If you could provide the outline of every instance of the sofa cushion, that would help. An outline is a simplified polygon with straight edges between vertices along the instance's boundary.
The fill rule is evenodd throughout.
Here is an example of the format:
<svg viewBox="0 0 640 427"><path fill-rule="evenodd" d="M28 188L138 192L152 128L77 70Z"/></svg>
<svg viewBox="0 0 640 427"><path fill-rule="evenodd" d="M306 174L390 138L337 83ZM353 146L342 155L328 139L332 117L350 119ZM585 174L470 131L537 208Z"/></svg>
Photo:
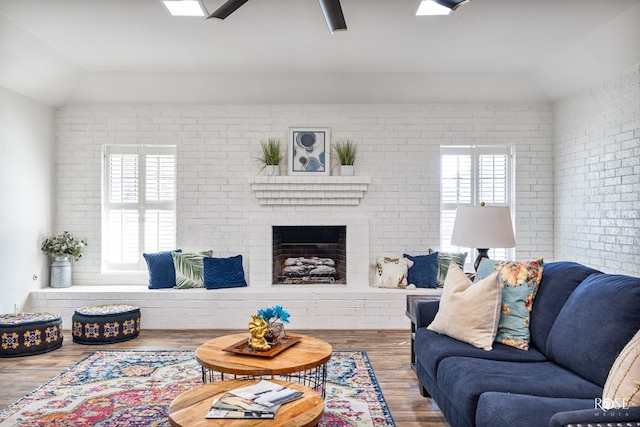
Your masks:
<svg viewBox="0 0 640 427"><path fill-rule="evenodd" d="M491 360L530 362L542 362L546 361L546 357L542 354L533 348L525 352L510 346L494 343L491 351L487 351L430 330L426 328L419 328L416 332L414 343L414 348L416 356L416 362L422 365L427 372L434 378L436 378L438 364L446 358L458 356L463 357L474 357Z"/></svg>
<svg viewBox="0 0 640 427"><path fill-rule="evenodd" d="M426 328L433 320L439 309L440 300L439 297L433 296L438 299L422 301L418 302L415 307L415 328Z"/></svg>
<svg viewBox="0 0 640 427"><path fill-rule="evenodd" d="M408 283L413 284L418 288L437 288L437 282L438 252L435 252L428 255L420 255L414 256L406 254L402 256L414 262L413 265L408 268Z"/></svg>
<svg viewBox="0 0 640 427"><path fill-rule="evenodd" d="M491 350L496 333L499 315L501 292L497 282L498 271L495 272L488 277L475 284L472 283L455 263L451 263L444 287L438 311L433 321L427 328L437 332L486 350Z"/></svg>
<svg viewBox="0 0 640 427"><path fill-rule="evenodd" d="M203 257L204 277L204 284L207 289L215 289L241 287L247 287L242 262L242 256L238 255L233 257L223 258Z"/></svg>
<svg viewBox="0 0 640 427"><path fill-rule="evenodd" d="M437 407L442 411L449 425L457 427L475 427L475 424L469 424L466 416L459 412L459 406L458 406L454 396L450 396L438 387L434 379L433 379L422 370L420 365L416 365L416 374L420 380L420 384L424 386L433 402L437 403ZM429 425L427 422L425 425Z"/></svg>
<svg viewBox="0 0 640 427"><path fill-rule="evenodd" d="M439 386L455 404L468 420L469 425L474 425L477 404L481 394L490 391L523 394L546 397L561 397L585 399L593 399L601 395L602 388L551 362L532 363L528 362L510 362L461 357L449 357L439 363L436 381Z"/></svg>
<svg viewBox="0 0 640 427"><path fill-rule="evenodd" d="M526 420L526 427L548 427L551 417L559 412L588 409L592 409L594 405L593 399L583 399L544 397L498 392L489 392L481 394L478 403L475 421L477 426L506 427L520 426L525 424L522 420Z"/></svg>
<svg viewBox="0 0 640 427"><path fill-rule="evenodd" d="M177 249L174 251L163 251L155 253L143 253L143 256L147 264L149 276L149 280L148 289L154 289L173 288L176 283L176 276L173 258L172 257L172 252L180 253L181 249Z"/></svg>
<svg viewBox="0 0 640 427"><path fill-rule="evenodd" d="M616 359L608 375L603 391L602 406L607 409L623 406L640 406L640 329L626 345Z"/></svg>
<svg viewBox="0 0 640 427"><path fill-rule="evenodd" d="M571 295L560 312L550 332L547 344L547 354L550 359L596 384L603 386L610 370L618 354L640 328L640 278L620 275L597 274L590 276L581 283Z"/></svg>
<svg viewBox="0 0 640 427"><path fill-rule="evenodd" d="M530 323L530 344L546 354L547 339L556 317L571 294L578 285L591 274L600 273L596 270L574 262L554 262L545 264L544 271L532 309Z"/></svg>
<svg viewBox="0 0 640 427"><path fill-rule="evenodd" d="M544 264L542 258L524 262L505 261L496 263L494 267L500 271L498 278L502 292L501 310L496 341L523 350L528 350L530 337L529 325L530 321L530 313L544 269Z"/></svg>

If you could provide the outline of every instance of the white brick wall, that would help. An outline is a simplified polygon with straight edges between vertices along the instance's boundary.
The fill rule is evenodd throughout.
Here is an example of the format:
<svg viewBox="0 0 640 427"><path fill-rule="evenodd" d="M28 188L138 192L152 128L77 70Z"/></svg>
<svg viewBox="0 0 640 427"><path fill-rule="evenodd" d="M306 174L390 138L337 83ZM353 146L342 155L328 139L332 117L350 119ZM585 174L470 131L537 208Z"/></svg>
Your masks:
<svg viewBox="0 0 640 427"><path fill-rule="evenodd" d="M101 145L106 144L176 144L178 148L178 195L177 244L184 250L213 249L215 255L224 256L249 253L249 225L252 219L287 214L303 215L310 212L320 215L364 218L370 225L370 265L378 254L425 253L428 248L437 248L439 236L439 146L443 144L514 144L516 148L517 176L516 215L517 254L520 259L535 256L553 257L551 131L552 110L548 105L398 104L365 105L70 105L57 110L57 229L71 231L89 242L82 260L74 265L74 279L77 284L145 284L146 276L103 275L100 268L101 166ZM270 137L286 140L289 126L330 126L333 139L351 138L360 145L355 174L372 177L368 190L358 206L261 206L251 190L250 179L260 171L254 158L260 141Z"/></svg>
<svg viewBox="0 0 640 427"><path fill-rule="evenodd" d="M439 246L439 146L449 144L514 144L516 148L516 223L517 256L520 260L543 255L547 261L553 259L553 220L552 111L550 105L367 104L363 105L70 105L57 110L57 230L68 230L90 242L80 262L74 264L74 288L61 291L47 289L31 294L32 309L55 310L70 320L73 308L91 303L130 302L143 306L143 325L148 328L193 327L201 328L240 327L246 320L246 311L279 302L303 317L295 316L297 328L388 328L409 327L404 311L406 291L382 291L368 287L377 255L421 254ZM215 256L243 255L249 288L238 290L159 293L105 293L102 286L81 288L77 285L146 285L147 275L102 275L100 266L101 148L103 144L146 144L177 144L178 158L177 245L184 250L213 249ZM286 142L289 127L314 126L331 128L332 140L350 138L358 144L356 176L371 177L366 193L356 206L302 206L260 205L250 185L260 168L254 160L260 141L274 136ZM253 281L265 276L266 263L250 259L252 247L251 226L271 218L298 218L308 216L333 222L342 217L346 222L363 221L367 227L351 227L368 235L347 237L368 244L368 253L357 253L359 261L353 269L355 289L317 292L273 289Z"/></svg>
<svg viewBox="0 0 640 427"><path fill-rule="evenodd" d="M626 73L608 81L591 91L565 100L554 107L555 228L555 253L557 259L576 260L607 272L640 275L640 157L640 66L636 65Z"/></svg>

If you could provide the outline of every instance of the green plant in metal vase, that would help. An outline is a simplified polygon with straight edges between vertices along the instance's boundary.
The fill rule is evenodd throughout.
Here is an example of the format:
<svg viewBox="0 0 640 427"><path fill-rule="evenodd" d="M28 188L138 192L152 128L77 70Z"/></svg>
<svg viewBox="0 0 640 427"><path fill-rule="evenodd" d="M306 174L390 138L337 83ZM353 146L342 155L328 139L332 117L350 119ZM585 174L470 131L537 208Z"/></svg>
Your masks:
<svg viewBox="0 0 640 427"><path fill-rule="evenodd" d="M81 258L83 249L87 244L85 240L81 240L74 238L69 232L65 231L63 233L46 239L43 244L41 249L44 254L55 257L66 256L73 257L76 262Z"/></svg>
<svg viewBox="0 0 640 427"><path fill-rule="evenodd" d="M357 146L353 141L349 140L345 140L341 141L337 141L334 145L334 154L338 161L340 165L353 166L356 159L357 150Z"/></svg>

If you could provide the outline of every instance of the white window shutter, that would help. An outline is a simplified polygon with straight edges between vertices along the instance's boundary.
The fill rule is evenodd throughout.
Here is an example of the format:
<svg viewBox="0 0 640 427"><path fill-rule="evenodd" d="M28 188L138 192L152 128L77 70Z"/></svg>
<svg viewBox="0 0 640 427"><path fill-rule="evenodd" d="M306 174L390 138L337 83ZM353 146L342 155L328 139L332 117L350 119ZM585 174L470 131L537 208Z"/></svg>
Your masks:
<svg viewBox="0 0 640 427"><path fill-rule="evenodd" d="M504 205L513 207L512 193L513 189L513 177L515 173L512 168L512 148L503 146L447 146L441 148L441 204L440 227L440 250L450 252L466 251L471 254L467 257L467 264L471 265L475 257L474 253L476 248L462 248L451 246L451 238L458 204L478 205L482 202L493 205ZM493 259L500 260L512 258L515 250L503 248L490 249L489 255Z"/></svg>
<svg viewBox="0 0 640 427"><path fill-rule="evenodd" d="M146 267L142 257L142 252L152 252L175 249L175 196L176 166L175 147L159 146L105 146L105 170L103 230L103 263L105 271L144 271Z"/></svg>

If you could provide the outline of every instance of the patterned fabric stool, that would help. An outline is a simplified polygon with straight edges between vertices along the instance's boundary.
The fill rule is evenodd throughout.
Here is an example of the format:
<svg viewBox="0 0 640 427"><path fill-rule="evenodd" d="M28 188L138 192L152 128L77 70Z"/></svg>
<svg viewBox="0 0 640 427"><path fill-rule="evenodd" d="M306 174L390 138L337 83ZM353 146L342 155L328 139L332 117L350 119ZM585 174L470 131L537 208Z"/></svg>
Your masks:
<svg viewBox="0 0 640 427"><path fill-rule="evenodd" d="M54 350L62 346L63 339L62 326L62 320L60 316L56 314L46 313L19 313L17 314L4 314L0 315L0 357L14 357L31 355L43 353Z"/></svg>
<svg viewBox="0 0 640 427"><path fill-rule="evenodd" d="M140 310L138 306L119 304L109 304L111 305L92 306L82 307L75 310L72 319L72 333L73 341L82 344L107 344L125 341L138 337L140 329Z"/></svg>

